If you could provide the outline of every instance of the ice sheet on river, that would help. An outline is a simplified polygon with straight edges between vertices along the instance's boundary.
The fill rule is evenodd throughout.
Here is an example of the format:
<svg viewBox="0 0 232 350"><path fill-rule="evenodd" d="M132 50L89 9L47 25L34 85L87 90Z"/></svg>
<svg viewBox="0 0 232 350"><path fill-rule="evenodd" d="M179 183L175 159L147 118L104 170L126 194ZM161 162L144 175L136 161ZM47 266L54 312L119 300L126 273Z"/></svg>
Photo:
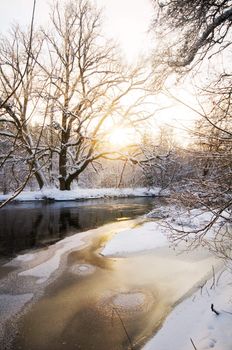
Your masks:
<svg viewBox="0 0 232 350"><path fill-rule="evenodd" d="M25 294L19 294L15 295L7 294L1 294L0 297L0 338L3 337L4 327L5 322L9 319L15 316L24 306L27 303L32 299L33 295L33 293L27 293Z"/></svg>
<svg viewBox="0 0 232 350"><path fill-rule="evenodd" d="M82 248L86 244L83 240L89 233L80 233L66 238L59 242L55 244L56 249L57 248L51 258L47 262L47 260L40 264L32 268L25 271L19 273L19 275L24 276L33 276L38 278L37 283L42 283L46 281L50 277L52 273L58 269L60 264L61 258L63 254L75 248ZM21 257L21 260L27 261L28 255ZM54 246L51 246L47 249L54 249ZM37 257L39 253L35 253L34 256ZM31 262L31 253L29 256Z"/></svg>
<svg viewBox="0 0 232 350"><path fill-rule="evenodd" d="M141 251L149 250L168 245L168 241L165 233L165 229L157 222L147 222L137 228L126 230L119 233L114 236L111 241L107 243L105 247L101 253L105 256L122 256L126 254L133 253Z"/></svg>
<svg viewBox="0 0 232 350"><path fill-rule="evenodd" d="M85 248L88 245L92 243L89 237L102 232L106 230L109 237L114 233L117 226L117 231L119 231L134 225L134 221L130 221L122 222L124 221L113 224L110 224L99 228L81 233L78 233L64 239L52 245L47 248L31 253L20 255L5 265L6 266L16 266L20 267L24 270L18 273L19 276L29 276L36 277L37 279L36 283L42 283L49 279L54 272L60 268L62 258L69 252L73 250L77 250ZM87 273L87 271L83 271L83 268L88 267L83 265L80 269L79 273Z"/></svg>

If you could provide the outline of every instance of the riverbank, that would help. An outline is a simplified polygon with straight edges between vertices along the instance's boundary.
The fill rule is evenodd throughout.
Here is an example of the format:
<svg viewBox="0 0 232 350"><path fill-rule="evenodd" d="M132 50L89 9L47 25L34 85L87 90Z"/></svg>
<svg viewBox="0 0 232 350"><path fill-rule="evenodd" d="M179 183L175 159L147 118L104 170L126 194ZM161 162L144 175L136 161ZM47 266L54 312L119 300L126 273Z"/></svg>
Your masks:
<svg viewBox="0 0 232 350"><path fill-rule="evenodd" d="M55 188L45 188L39 191L22 191L17 197L13 198L14 193L4 194L0 194L0 202L7 200L12 197L14 201L24 202L29 201L74 201L91 199L104 198L123 198L146 197L164 197L169 195L169 191L156 187L152 188L106 188L94 189L77 188L73 190L67 191L61 191Z"/></svg>
<svg viewBox="0 0 232 350"><path fill-rule="evenodd" d="M142 350L152 350L156 349L163 350L191 350L195 349L200 350L209 350L213 348L216 350L231 350L232 346L232 317L231 286L232 278L231 271L225 270L201 286L195 293L175 307L173 311L168 315L163 325L156 335L144 346ZM210 309L213 304L214 312Z"/></svg>

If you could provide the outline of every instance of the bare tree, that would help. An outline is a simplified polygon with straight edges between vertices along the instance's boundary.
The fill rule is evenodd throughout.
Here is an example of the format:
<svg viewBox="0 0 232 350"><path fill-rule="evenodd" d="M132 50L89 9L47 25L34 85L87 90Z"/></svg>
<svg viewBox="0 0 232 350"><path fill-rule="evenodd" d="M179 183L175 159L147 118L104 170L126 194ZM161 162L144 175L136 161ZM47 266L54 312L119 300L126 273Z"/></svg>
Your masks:
<svg viewBox="0 0 232 350"><path fill-rule="evenodd" d="M22 84L23 80L28 68L29 63L30 55L32 44L33 33L34 25L35 14L36 6L36 0L33 0L33 4L31 21L30 26L30 37L27 49L27 58L23 73L21 76L21 77L17 83L14 87L14 89L6 94L6 95L1 97L0 105L0 109L6 105L11 98L20 86Z"/></svg>
<svg viewBox="0 0 232 350"><path fill-rule="evenodd" d="M0 125L0 137L7 142L9 147L5 154L1 154L1 160L0 167L4 166L8 161L15 164L25 162L32 168L40 189L46 182L39 159L40 159L39 142L33 139L30 127L31 120L36 116L38 101L40 98L37 93L38 85L38 81L36 61L31 57L33 51L33 56L38 57L43 42L35 35L33 39L33 47L30 47L30 53L27 52L28 46L31 39L30 34L23 33L18 26L11 28L11 38L2 38L0 43L1 47L0 52L0 86L2 98ZM10 95L10 100L6 101Z"/></svg>
<svg viewBox="0 0 232 350"><path fill-rule="evenodd" d="M173 143L172 130L164 126L157 129L157 135L154 135L148 132L150 131L145 132L141 141L141 146L143 155L145 159L149 160L149 161L142 163L142 167L145 180L145 185L150 187L155 186L160 187L163 189L167 187L171 184L174 179L178 166L177 162L175 162L175 147Z"/></svg>
<svg viewBox="0 0 232 350"><path fill-rule="evenodd" d="M85 170L87 166L98 159L107 157L126 160L128 153L112 152L107 141L107 136L114 126L128 126L133 127L139 122L149 117L151 113L146 112L144 107L146 94L145 86L146 78L145 69L137 68L130 69L123 65L114 47L102 37L100 29L100 13L88 1L82 0L78 2L70 2L63 7L56 3L51 12L51 29L43 31L47 46L47 55L45 61L39 63L43 70L48 82L47 91L44 95L44 99L51 102L50 115L50 129L53 136L53 143L52 148L58 159L58 172L59 186L61 190L69 190L72 182Z"/></svg>
<svg viewBox="0 0 232 350"><path fill-rule="evenodd" d="M164 60L169 66L178 67L185 67L197 60L202 60L210 51L212 54L212 48L216 52L220 52L230 46L230 35L232 16L231 0L217 0L213 1L207 0L197 0L193 2L189 0L153 0L156 16L155 14L154 24L161 23L161 27L156 33L166 38L168 34L168 41L163 42L162 49L169 54L164 56Z"/></svg>

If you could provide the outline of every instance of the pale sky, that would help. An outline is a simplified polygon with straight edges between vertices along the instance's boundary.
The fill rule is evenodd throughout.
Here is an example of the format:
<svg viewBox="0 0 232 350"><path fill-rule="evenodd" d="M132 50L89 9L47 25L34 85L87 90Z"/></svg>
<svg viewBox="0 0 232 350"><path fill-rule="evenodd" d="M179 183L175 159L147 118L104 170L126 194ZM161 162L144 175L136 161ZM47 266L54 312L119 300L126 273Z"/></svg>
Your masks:
<svg viewBox="0 0 232 350"><path fill-rule="evenodd" d="M145 51L148 45L147 31L148 31L152 15L152 6L149 0L95 0L97 5L104 8L105 17L104 28L105 33L110 37L112 37L118 41L128 60L131 61L137 56L140 51ZM0 11L1 15L0 28L0 32L6 33L11 23L17 22L23 25L29 25L32 11L33 1L31 0L0 0ZM48 0L37 0L36 13L36 23L45 23L48 17L48 4L52 2ZM64 0L60 0L62 3Z"/></svg>

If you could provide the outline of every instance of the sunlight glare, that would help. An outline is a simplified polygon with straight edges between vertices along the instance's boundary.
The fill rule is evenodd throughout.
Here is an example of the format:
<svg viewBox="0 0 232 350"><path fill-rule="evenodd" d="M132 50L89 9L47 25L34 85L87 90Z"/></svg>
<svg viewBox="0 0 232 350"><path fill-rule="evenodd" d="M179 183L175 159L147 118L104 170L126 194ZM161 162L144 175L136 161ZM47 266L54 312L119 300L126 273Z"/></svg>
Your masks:
<svg viewBox="0 0 232 350"><path fill-rule="evenodd" d="M136 136L135 131L131 130L133 129L122 128L118 128L116 129L115 129L109 134L108 139L109 143L113 146L118 147L126 147L135 143L136 141Z"/></svg>

